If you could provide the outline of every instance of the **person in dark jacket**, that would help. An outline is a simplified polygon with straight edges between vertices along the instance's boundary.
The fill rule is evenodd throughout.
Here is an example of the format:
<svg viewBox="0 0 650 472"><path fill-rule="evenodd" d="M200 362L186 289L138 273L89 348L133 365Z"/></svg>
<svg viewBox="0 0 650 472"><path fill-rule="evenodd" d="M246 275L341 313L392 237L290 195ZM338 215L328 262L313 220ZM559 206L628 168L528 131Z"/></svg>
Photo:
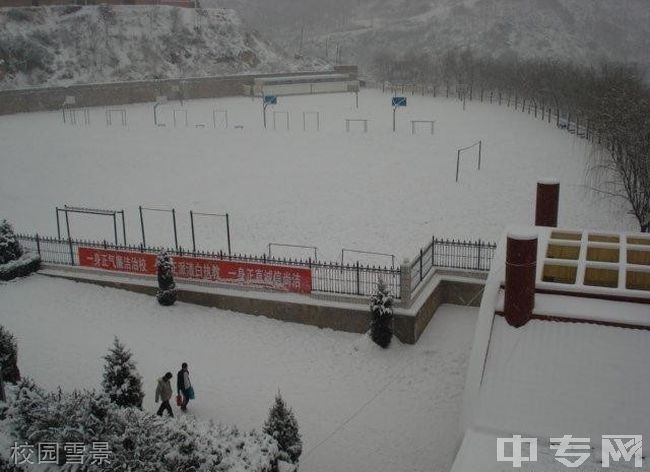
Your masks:
<svg viewBox="0 0 650 472"><path fill-rule="evenodd" d="M162 378L158 379L158 383L155 394L155 398L156 404L160 399L162 402L157 412L158 417L163 415L163 411L167 411L170 417L174 416L171 406L169 402L172 396L173 392L170 381L173 376L172 372L167 372Z"/></svg>
<svg viewBox="0 0 650 472"><path fill-rule="evenodd" d="M181 369L177 374L177 393L182 394L183 400L181 406L181 411L186 411L189 400L193 398L193 391L190 380L189 376L188 365L184 362Z"/></svg>

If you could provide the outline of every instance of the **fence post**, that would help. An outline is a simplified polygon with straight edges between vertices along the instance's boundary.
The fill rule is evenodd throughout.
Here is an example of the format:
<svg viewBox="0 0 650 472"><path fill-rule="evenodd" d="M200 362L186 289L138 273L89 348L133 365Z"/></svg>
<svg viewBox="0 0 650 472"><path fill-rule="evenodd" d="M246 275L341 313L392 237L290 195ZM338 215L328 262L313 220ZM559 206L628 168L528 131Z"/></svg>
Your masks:
<svg viewBox="0 0 650 472"><path fill-rule="evenodd" d="M74 253L72 240L69 236L68 239L68 240L70 255L71 258L70 265L74 266Z"/></svg>
<svg viewBox="0 0 650 472"><path fill-rule="evenodd" d="M411 273L410 262L408 258L404 258L402 263L400 267L400 297L402 305L406 307L410 306L411 302Z"/></svg>
<svg viewBox="0 0 650 472"><path fill-rule="evenodd" d="M424 280L423 279L423 250L421 247L420 251L419 266L420 277L420 281Z"/></svg>
<svg viewBox="0 0 650 472"><path fill-rule="evenodd" d="M142 244L140 245L145 246L146 246L145 232L143 216L142 206L139 206L139 213L141 226Z"/></svg>
<svg viewBox="0 0 650 472"><path fill-rule="evenodd" d="M229 214L227 213L225 214L226 222L227 235L228 251L229 255L231 255L231 238L230 231Z"/></svg>
<svg viewBox="0 0 650 472"><path fill-rule="evenodd" d="M480 270L481 264L481 241L479 238L478 243L478 253L477 257L476 270Z"/></svg>
<svg viewBox="0 0 650 472"><path fill-rule="evenodd" d="M432 236L431 249L431 266L433 270L435 266L435 258L434 260L435 252L435 236Z"/></svg>
<svg viewBox="0 0 650 472"><path fill-rule="evenodd" d="M172 213L173 227L174 233L175 247L177 251L178 249L178 243L177 230L176 219L175 210L176 209L172 208Z"/></svg>
<svg viewBox="0 0 650 472"><path fill-rule="evenodd" d="M356 279L357 291L357 295L361 295L360 284L360 264L358 260L356 263Z"/></svg>
<svg viewBox="0 0 650 472"><path fill-rule="evenodd" d="M38 233L36 233L35 238L37 249L37 253L38 251L39 256L41 256L40 241L40 239Z"/></svg>

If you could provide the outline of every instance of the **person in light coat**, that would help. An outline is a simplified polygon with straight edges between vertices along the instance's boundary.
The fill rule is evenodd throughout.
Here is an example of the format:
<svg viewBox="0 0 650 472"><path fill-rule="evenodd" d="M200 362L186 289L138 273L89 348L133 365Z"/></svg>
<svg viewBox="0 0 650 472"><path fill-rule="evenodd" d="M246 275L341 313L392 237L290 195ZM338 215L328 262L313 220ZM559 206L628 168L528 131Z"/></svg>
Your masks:
<svg viewBox="0 0 650 472"><path fill-rule="evenodd" d="M157 416L162 416L165 410L168 412L170 417L174 417L170 402L173 392L170 381L173 376L172 372L167 372L162 378L158 379L158 383L155 394L155 398L156 404L160 399L161 404L157 412Z"/></svg>

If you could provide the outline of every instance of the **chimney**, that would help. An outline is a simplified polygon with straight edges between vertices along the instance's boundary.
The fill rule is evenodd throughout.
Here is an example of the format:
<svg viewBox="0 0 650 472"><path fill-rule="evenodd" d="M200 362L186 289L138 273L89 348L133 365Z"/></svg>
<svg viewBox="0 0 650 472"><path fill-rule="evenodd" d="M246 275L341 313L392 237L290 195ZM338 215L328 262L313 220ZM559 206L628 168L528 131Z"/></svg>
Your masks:
<svg viewBox="0 0 650 472"><path fill-rule="evenodd" d="M536 267L537 257L537 234L521 234L509 233L507 237L505 294L504 312L506 320L511 326L518 327L525 325L531 318L534 306L535 298Z"/></svg>
<svg viewBox="0 0 650 472"><path fill-rule="evenodd" d="M535 223L536 226L557 227L558 218L559 196L560 186L559 181L551 179L539 180L537 186L536 200Z"/></svg>

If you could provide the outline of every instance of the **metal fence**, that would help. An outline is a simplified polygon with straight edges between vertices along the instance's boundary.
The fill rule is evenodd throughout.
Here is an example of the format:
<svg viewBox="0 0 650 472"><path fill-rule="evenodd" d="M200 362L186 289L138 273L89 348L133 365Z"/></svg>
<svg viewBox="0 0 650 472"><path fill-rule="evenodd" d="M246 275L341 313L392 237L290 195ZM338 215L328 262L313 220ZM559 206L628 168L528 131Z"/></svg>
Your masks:
<svg viewBox="0 0 650 472"><path fill-rule="evenodd" d="M397 94L426 95L457 99L464 102L469 101L477 101L501 105L532 116L536 119L554 124L559 128L586 140L596 141L600 144L603 138L586 117L574 111L562 110L557 106L550 106L537 100L533 97L524 95L512 90L502 90L459 84L425 84L377 82L367 82L368 87L380 89L385 93Z"/></svg>
<svg viewBox="0 0 650 472"><path fill-rule="evenodd" d="M18 234L17 238L24 248L39 254L43 262L72 266L79 265L78 250L79 246L116 250L122 250L156 254L163 250L172 255L197 257L213 259L274 265L290 265L310 268L312 276L312 291L325 293L346 295L369 296L376 292L377 283L380 279L385 283L394 297L400 300L401 268L366 266L359 263L353 264L296 259L238 254L229 255L223 252L188 251L138 245L118 245L105 241L101 242L32 235ZM428 245L422 249L410 265L411 285L412 292L419 285L434 267L480 271L489 271L496 247L495 243L480 241L461 241L433 238Z"/></svg>
<svg viewBox="0 0 650 472"><path fill-rule="evenodd" d="M355 264L326 263L321 261L290 259L263 256L254 256L238 254L229 255L223 252L188 251L138 245L118 245L107 242L89 241L32 235L18 234L17 238L24 248L39 254L43 262L72 266L79 265L78 250L79 246L116 250L133 251L156 254L163 250L172 255L197 257L232 261L278 265L290 265L310 268L312 275L312 291L335 294L369 296L375 293L378 281L383 280L395 298L400 299L400 268L385 268Z"/></svg>
<svg viewBox="0 0 650 472"><path fill-rule="evenodd" d="M425 248L422 248L417 256L411 264L410 270L412 291L421 283L433 267L460 269L479 271L489 271L496 247L496 243L480 241L461 241L433 238Z"/></svg>

